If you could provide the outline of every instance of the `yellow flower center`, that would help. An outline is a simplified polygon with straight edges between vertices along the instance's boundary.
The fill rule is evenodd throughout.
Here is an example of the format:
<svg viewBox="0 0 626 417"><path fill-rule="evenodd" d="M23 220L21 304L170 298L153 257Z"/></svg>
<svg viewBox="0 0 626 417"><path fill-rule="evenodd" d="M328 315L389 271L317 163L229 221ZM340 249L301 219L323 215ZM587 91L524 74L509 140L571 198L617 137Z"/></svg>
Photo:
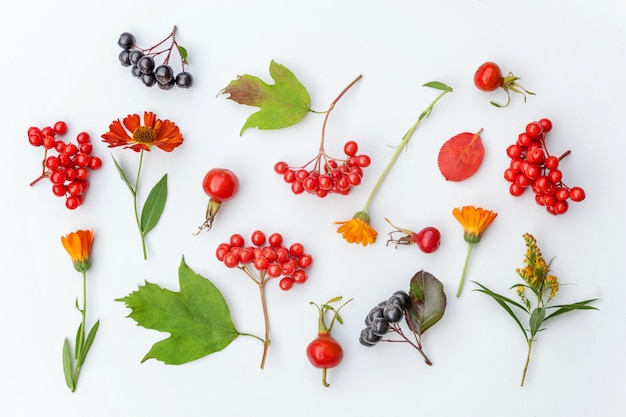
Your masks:
<svg viewBox="0 0 626 417"><path fill-rule="evenodd" d="M145 143L148 144L153 143L156 139L156 133L154 129L147 127L143 126L139 126L134 131L132 137L133 141L141 143Z"/></svg>

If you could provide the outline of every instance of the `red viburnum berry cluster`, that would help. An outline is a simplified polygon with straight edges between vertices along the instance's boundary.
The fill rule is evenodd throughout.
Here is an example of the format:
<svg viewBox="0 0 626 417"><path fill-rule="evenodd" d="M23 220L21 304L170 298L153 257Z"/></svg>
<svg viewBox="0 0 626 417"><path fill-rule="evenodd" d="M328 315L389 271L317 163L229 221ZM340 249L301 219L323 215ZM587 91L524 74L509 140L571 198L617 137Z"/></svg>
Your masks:
<svg viewBox="0 0 626 417"><path fill-rule="evenodd" d="M545 118L528 124L523 132L519 134L517 142L509 146L506 151L511 160L509 167L504 171L504 178L511 183L509 189L510 194L515 197L521 196L528 187L533 190L537 204L546 207L547 211L554 215L564 214L568 209L569 205L568 200L579 202L585 199L585 191L580 187L567 187L562 180L563 175L559 167L560 161L571 152L569 150L559 157L549 154L545 142L547 133L552 130L552 122Z"/></svg>
<svg viewBox="0 0 626 417"><path fill-rule="evenodd" d="M283 245L283 236L279 233L273 233L267 239L264 232L257 230L251 234L252 245L246 246L245 240L241 234L233 234L228 243L222 243L218 245L216 252L216 258L230 268L238 267L248 274L258 285L263 286L269 279L282 277L279 282L279 287L283 290L290 290L294 284L303 284L308 278L306 270L312 265L313 259L311 255L306 253L304 247L301 243L294 243L288 247ZM258 271L258 276L252 273L250 266Z"/></svg>
<svg viewBox="0 0 626 417"><path fill-rule="evenodd" d="M337 193L343 195L349 194L351 187L360 185L363 174L363 169L371 164L371 158L365 154L358 154L358 144L354 141L347 141L344 146L345 159L337 159L328 156L324 151L320 151L316 157L301 167L291 167L284 161L277 162L274 167L276 173L283 176L285 182L291 184L291 189L294 194L300 194L306 191L319 197L324 198L330 193ZM312 168L308 169L311 164Z"/></svg>
<svg viewBox="0 0 626 417"><path fill-rule="evenodd" d="M88 133L84 132L79 133L76 138L77 144L66 142L57 138L67 133L67 124L59 120L53 127L47 126L41 129L37 127L29 127L28 132L28 139L31 145L44 148L44 154L42 174L30 184L32 186L42 179L48 177L52 185L52 193L59 197L65 197L65 204L67 208L73 210L80 206L84 200L84 195L89 186L88 180L89 170L98 170L102 164L101 158L92 155L93 146L90 142L90 137ZM48 151L56 151L57 155L48 155Z"/></svg>

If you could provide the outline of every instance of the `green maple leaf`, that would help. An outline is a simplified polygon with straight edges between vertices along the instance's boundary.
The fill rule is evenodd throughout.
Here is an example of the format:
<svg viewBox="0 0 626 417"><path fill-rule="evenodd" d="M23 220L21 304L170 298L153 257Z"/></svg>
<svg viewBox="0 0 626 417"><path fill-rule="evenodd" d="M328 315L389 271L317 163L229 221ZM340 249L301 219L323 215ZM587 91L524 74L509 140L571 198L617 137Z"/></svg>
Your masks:
<svg viewBox="0 0 626 417"><path fill-rule="evenodd" d="M147 281L135 291L125 297L116 300L124 303L132 310L129 317L145 328L171 333L169 337L154 344L142 361L152 358L168 364L183 364L222 350L240 335L232 322L228 305L220 292L212 282L191 270L187 265L183 256L179 269L180 292L174 292Z"/></svg>
<svg viewBox="0 0 626 417"><path fill-rule="evenodd" d="M222 90L222 94L228 94L230 99L240 104L259 107L259 111L250 115L240 131L240 136L247 128L254 127L264 130L278 129L297 124L310 110L310 96L306 89L289 69L271 60L269 71L275 84L268 84L256 76L248 75L243 75L232 81Z"/></svg>

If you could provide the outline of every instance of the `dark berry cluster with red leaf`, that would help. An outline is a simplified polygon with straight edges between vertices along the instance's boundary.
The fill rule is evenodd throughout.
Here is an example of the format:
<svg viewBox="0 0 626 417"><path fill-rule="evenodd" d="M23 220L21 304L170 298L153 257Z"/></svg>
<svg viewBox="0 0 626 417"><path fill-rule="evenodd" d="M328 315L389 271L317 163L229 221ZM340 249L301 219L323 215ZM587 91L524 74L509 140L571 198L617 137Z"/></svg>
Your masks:
<svg viewBox="0 0 626 417"><path fill-rule="evenodd" d="M48 177L52 185L52 191L54 195L65 198L66 207L73 210L82 205L85 193L89 187L88 177L90 170L98 170L102 164L101 158L92 155L93 146L90 142L90 135L85 132L79 133L76 138L77 143L65 142L57 137L67 134L68 129L65 122L59 120L53 127L47 126L43 128L33 127L28 128L28 139L31 145L44 148L44 154L42 174L29 185L33 186L42 179ZM53 151L57 151L57 155L48 155Z"/></svg>
<svg viewBox="0 0 626 417"><path fill-rule="evenodd" d="M238 267L250 274L249 265L255 268L259 273L258 277L250 276L259 284L264 284L267 278L280 278L279 287L283 290L290 290L294 284L303 284L308 278L306 270L313 264L313 257L305 252L304 246L300 243L294 243L287 247L283 243L283 236L279 233L273 233L266 238L265 232L257 230L251 234L251 245L247 245L243 236L239 234L233 234L228 243L222 243L218 245L216 252L216 258L230 268Z"/></svg>
<svg viewBox="0 0 626 417"><path fill-rule="evenodd" d="M160 42L149 48L141 48L137 46L135 37L132 33L126 32L122 33L119 38L118 44L122 49L119 55L119 60L123 67L131 67L131 72L133 76L141 80L144 85L148 87L152 87L156 84L161 89L168 90L175 86L182 88L190 88L193 82L193 78L191 74L185 70L187 51L177 43L175 36L176 32L176 26L170 34L170 35ZM174 47L180 57L181 65L181 70L177 74L170 64L171 53ZM162 49L157 49L167 41L171 40L169 46ZM158 61L158 57L164 54L166 54L162 61Z"/></svg>
<svg viewBox="0 0 626 417"><path fill-rule="evenodd" d="M335 159L321 152L312 160L303 166L295 168L282 161L276 163L274 169L277 174L282 175L285 182L291 184L291 189L294 194L310 193L322 198L331 193L345 195L349 194L351 187L358 186L361 182L364 168L370 166L371 158L365 154L358 154L358 144L354 141L347 141L344 146L345 159Z"/></svg>
<svg viewBox="0 0 626 417"><path fill-rule="evenodd" d="M562 180L563 174L559 166L562 159L570 153L569 150L559 157L550 154L546 146L547 133L552 130L552 122L545 118L538 121L532 122L527 125L524 132L520 133L516 142L507 148L506 153L511 159L510 166L504 171L504 178L511 183L509 189L510 194L515 197L520 196L529 188L535 193L535 200L540 206L544 206L549 213L557 215L566 213L569 207L568 201L579 202L585 199L585 191L580 187L568 187Z"/></svg>

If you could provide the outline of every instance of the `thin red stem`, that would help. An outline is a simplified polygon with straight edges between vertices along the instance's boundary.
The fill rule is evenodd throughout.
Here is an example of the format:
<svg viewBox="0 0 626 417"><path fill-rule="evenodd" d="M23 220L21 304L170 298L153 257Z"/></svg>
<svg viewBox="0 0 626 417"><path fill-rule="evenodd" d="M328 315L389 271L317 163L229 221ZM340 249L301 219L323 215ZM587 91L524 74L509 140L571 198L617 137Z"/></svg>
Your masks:
<svg viewBox="0 0 626 417"><path fill-rule="evenodd" d="M321 155L324 151L325 132L328 119L330 114L339 100L341 99L346 92L362 78L362 75L359 75L346 87L340 93L331 104L326 112L323 123L322 128L321 138L320 145L320 153Z"/></svg>
<svg viewBox="0 0 626 417"><path fill-rule="evenodd" d="M571 150L568 150L562 154L558 159L559 159L559 161L566 157L567 156L571 153Z"/></svg>

